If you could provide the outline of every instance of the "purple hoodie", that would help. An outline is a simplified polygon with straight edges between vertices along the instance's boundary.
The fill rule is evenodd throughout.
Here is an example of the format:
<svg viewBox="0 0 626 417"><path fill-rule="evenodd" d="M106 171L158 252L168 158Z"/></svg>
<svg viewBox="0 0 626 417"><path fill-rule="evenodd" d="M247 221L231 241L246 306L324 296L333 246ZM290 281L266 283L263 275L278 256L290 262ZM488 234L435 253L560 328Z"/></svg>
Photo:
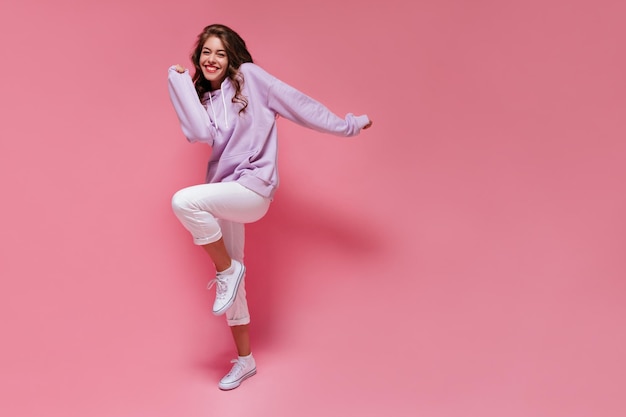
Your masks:
<svg viewBox="0 0 626 417"><path fill-rule="evenodd" d="M191 78L187 71L181 74L170 66L168 77L170 97L180 121L183 133L190 142L204 142L213 147L206 177L206 183L235 181L265 197L272 198L278 185L277 158L277 138L276 117L279 115L305 127L340 136L355 136L370 121L366 115L356 116L348 113L344 120L333 113L323 105L276 78L254 63L243 63L239 70L244 79L241 92L248 100L246 111L240 114L241 105L231 102L236 91L230 80L226 78L219 89L206 94L202 104L198 97Z"/></svg>

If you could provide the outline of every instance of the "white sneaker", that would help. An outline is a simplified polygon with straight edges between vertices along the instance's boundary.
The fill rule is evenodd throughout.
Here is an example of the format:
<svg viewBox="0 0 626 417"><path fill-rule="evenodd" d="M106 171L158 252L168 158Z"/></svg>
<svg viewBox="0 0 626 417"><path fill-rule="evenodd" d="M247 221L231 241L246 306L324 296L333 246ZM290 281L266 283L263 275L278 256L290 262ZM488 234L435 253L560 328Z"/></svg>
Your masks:
<svg viewBox="0 0 626 417"><path fill-rule="evenodd" d="M248 358L240 358L230 361L234 364L229 373L222 378L218 385L221 390L231 390L236 388L246 379L256 374L256 365L254 359L251 354Z"/></svg>
<svg viewBox="0 0 626 417"><path fill-rule="evenodd" d="M227 274L223 272L217 274L216 278L210 281L207 288L209 289L214 285L216 285L216 296L213 307L213 313L216 315L221 315L233 304L240 284L245 274L245 266L239 262L233 259L231 262L231 272Z"/></svg>

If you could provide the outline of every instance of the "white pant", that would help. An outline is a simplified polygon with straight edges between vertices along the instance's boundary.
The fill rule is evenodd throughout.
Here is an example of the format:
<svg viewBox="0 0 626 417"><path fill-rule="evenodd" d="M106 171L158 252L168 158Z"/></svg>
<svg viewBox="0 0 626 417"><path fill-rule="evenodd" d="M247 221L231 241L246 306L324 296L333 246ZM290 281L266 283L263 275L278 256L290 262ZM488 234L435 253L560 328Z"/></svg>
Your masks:
<svg viewBox="0 0 626 417"><path fill-rule="evenodd" d="M244 223L250 223L258 220L264 216L270 206L270 200L254 192L235 182L224 182L198 185L179 190L172 198L172 206L175 214L184 226L192 235L195 245L203 245L212 243L223 237L225 245L230 257L243 263L245 236ZM234 304L226 311L226 316L229 326L248 324L250 319L246 298L245 282L241 283Z"/></svg>

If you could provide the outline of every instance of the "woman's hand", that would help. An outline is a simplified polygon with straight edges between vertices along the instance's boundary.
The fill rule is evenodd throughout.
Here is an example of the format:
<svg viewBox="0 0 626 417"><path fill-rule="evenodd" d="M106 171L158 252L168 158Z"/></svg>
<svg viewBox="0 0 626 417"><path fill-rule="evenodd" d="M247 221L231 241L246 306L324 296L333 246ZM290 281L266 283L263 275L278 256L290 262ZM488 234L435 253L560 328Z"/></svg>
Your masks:
<svg viewBox="0 0 626 417"><path fill-rule="evenodd" d="M370 120L368 124L363 127L363 129L367 129L371 127L373 123L371 120Z"/></svg>
<svg viewBox="0 0 626 417"><path fill-rule="evenodd" d="M181 74L185 72L186 70L185 68L178 64L175 65L175 69L178 73L182 73Z"/></svg>

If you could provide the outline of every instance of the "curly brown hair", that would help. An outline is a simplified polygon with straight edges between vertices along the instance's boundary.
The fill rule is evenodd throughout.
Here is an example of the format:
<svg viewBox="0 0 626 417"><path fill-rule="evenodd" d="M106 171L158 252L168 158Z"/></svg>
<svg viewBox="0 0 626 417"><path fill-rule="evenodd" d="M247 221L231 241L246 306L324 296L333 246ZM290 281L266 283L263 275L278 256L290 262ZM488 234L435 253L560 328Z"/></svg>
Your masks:
<svg viewBox="0 0 626 417"><path fill-rule="evenodd" d="M241 65L246 62L253 62L251 55L247 49L245 42L237 33L225 25L217 24L213 24L204 28L202 32L198 35L197 42L191 55L191 59L195 68L195 73L192 78L198 97L202 100L205 93L212 90L210 82L203 75L199 62L203 46L207 39L212 36L219 38L224 46L228 60L227 76L231 81L235 88L235 95L232 99L232 103L239 103L243 106L238 113L244 112L248 104L247 98L241 94L241 90L244 80L242 75L238 70Z"/></svg>

